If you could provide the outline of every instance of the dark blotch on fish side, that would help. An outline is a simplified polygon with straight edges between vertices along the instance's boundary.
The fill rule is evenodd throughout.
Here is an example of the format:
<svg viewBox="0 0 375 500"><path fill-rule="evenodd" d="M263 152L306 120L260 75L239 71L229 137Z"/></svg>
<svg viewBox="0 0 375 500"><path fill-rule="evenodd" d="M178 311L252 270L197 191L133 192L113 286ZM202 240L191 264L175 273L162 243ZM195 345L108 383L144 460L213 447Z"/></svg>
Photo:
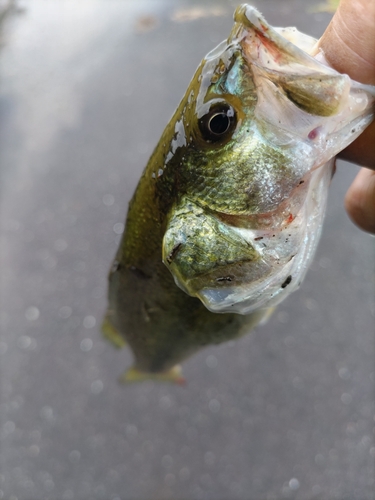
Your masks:
<svg viewBox="0 0 375 500"><path fill-rule="evenodd" d="M286 288L286 286L290 284L292 280L292 276L290 275L289 275L281 286L281 288Z"/></svg>
<svg viewBox="0 0 375 500"><path fill-rule="evenodd" d="M263 239L263 237L262 236L254 238L254 241L258 241Z"/></svg>

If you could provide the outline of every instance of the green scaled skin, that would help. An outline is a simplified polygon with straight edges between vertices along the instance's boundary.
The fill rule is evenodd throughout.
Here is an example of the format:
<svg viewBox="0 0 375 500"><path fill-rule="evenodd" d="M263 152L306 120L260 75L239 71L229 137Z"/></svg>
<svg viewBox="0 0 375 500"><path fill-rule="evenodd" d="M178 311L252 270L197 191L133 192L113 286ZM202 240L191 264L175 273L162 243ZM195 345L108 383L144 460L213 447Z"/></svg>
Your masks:
<svg viewBox="0 0 375 500"><path fill-rule="evenodd" d="M325 197L332 166L331 158L351 141L338 135L338 125L330 117L335 117L342 128L360 116L362 120L351 140L370 122L362 108L346 120L342 110L350 92L350 79L327 68L287 41L269 26L256 10L244 5L236 10L234 27L228 39L207 55L198 68L178 108L167 126L144 171L129 207L125 231L109 275L109 306L103 326L103 333L119 348L128 343L134 354L134 366L124 375L124 380L133 381L153 378L181 383L183 379L176 365L202 347L234 339L249 331L268 316L273 307L295 288L302 278L315 248L324 211ZM302 37L301 46L312 46L314 40L291 29L285 29L290 38ZM229 290L238 292L240 299L231 300ZM306 195L309 200L308 209L303 208ZM239 314L227 312L236 307ZM268 292L262 293L261 283ZM284 118L290 125L281 124ZM263 119L264 109L269 114ZM313 214L309 220L307 210Z"/></svg>

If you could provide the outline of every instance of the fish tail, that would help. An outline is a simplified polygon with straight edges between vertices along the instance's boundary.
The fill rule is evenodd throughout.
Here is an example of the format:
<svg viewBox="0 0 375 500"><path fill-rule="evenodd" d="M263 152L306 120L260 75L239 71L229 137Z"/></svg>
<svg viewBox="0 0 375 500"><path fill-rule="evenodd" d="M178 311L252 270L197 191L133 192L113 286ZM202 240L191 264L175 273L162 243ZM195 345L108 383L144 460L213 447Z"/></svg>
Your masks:
<svg viewBox="0 0 375 500"><path fill-rule="evenodd" d="M125 383L141 382L147 380L154 380L160 382L166 382L173 383L179 385L185 385L186 381L181 373L181 369L180 365L177 365L167 371L156 373L148 372L140 370L134 366L127 370L120 378L120 382Z"/></svg>
<svg viewBox="0 0 375 500"><path fill-rule="evenodd" d="M123 338L118 331L114 326L109 316L109 313L107 313L103 321L101 329L102 331L103 336L108 340L116 347L120 349L124 347L126 344L125 340Z"/></svg>

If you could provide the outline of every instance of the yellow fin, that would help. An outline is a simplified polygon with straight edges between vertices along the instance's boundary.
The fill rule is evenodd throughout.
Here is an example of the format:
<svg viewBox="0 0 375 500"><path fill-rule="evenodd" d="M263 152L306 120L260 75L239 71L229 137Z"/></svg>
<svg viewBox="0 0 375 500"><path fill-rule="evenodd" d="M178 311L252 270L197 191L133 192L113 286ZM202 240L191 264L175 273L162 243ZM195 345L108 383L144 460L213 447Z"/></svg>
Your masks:
<svg viewBox="0 0 375 500"><path fill-rule="evenodd" d="M276 309L276 307L269 307L266 311L264 315L261 320L260 319L259 325L262 326L267 323L269 319L272 315Z"/></svg>
<svg viewBox="0 0 375 500"><path fill-rule="evenodd" d="M118 349L123 348L126 344L126 342L113 325L109 318L108 314L107 314L104 319L101 329L102 329L103 336L112 343L115 347L120 348Z"/></svg>
<svg viewBox="0 0 375 500"><path fill-rule="evenodd" d="M174 383L178 385L185 385L186 381L181 373L181 369L180 365L176 365L168 371L155 373L142 371L134 367L132 367L125 372L120 378L120 382L125 383L141 382L147 380L154 380L160 382L165 382Z"/></svg>

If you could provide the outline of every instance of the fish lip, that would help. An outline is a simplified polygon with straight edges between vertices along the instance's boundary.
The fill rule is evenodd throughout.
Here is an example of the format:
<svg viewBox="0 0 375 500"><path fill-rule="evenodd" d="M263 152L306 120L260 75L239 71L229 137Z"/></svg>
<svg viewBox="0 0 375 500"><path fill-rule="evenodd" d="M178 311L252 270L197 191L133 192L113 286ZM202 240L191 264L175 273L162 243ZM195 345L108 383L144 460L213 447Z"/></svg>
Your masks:
<svg viewBox="0 0 375 500"><path fill-rule="evenodd" d="M246 55L246 43L255 41L257 47L256 56L249 55L246 59L254 65L258 59L263 61L259 64L265 67L269 65L268 56L264 61L259 50L260 45L267 46L268 53L275 56L274 61L278 66L280 62L287 63L297 60L301 65L305 65L313 71L319 70L324 67L327 73L336 73L333 69L319 61L314 57L313 52L317 42L315 38L305 35L294 28L294 32L303 37L305 41L305 45L308 44L309 51L299 46L295 40L291 41L288 36L284 36L285 28L279 28L271 26L259 11L254 7L247 4L242 4L236 10L234 14L234 27L228 39L228 43L238 42L242 45ZM270 68L274 65L271 63ZM309 38L309 43L306 42Z"/></svg>
<svg viewBox="0 0 375 500"><path fill-rule="evenodd" d="M292 256L279 262L280 269L274 273L276 262L272 264L261 257L259 262L258 277L250 281L240 281L236 279L232 285L229 283L222 286L218 283L209 284L199 289L195 290L194 296L200 299L207 309L215 313L223 313L234 312L240 314L248 314L259 308L278 304L287 295L299 287L300 279L289 280L286 285L282 286L294 272L295 264L294 259L297 255L297 260L302 260L304 252L299 252L300 246ZM245 262L237 264L246 275L247 269L251 270L251 274L254 275L254 262ZM222 273L224 277L229 274L228 270L225 268ZM205 277L207 278L213 273L210 273ZM235 277L235 268L232 271ZM183 289L180 283L175 282Z"/></svg>
<svg viewBox="0 0 375 500"><path fill-rule="evenodd" d="M207 309L214 313L234 313L246 315L260 308L275 306L282 301L285 297L298 288L301 280L290 280L292 263L288 266L284 266L276 275L271 273L266 280L262 279L252 283L249 287L244 286L244 291L237 291L234 287L220 288L205 287L196 294ZM273 285L276 280L283 285L276 288ZM221 294L222 296L218 302L215 298L215 294L217 295ZM288 284L283 286L284 282Z"/></svg>

